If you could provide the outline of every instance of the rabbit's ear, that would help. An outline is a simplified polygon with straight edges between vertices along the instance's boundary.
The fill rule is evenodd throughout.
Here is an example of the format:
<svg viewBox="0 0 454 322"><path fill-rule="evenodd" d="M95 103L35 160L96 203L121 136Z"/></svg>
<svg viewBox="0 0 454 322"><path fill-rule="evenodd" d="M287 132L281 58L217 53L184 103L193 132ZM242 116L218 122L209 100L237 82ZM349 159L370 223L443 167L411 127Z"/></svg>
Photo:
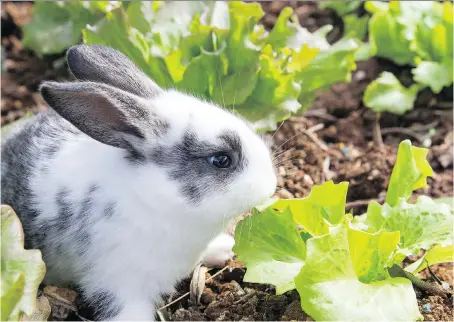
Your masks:
<svg viewBox="0 0 454 322"><path fill-rule="evenodd" d="M86 134L98 141L116 147L131 150L138 150L145 138L144 129L148 134L147 127L156 132L156 124L163 124L156 120L154 113L148 108L145 100L139 97L108 85L89 82L68 83L44 82L39 89L45 101L60 115Z"/></svg>
<svg viewBox="0 0 454 322"><path fill-rule="evenodd" d="M158 94L162 89L148 77L126 56L117 50L112 48L100 45L77 45L68 49L67 54L67 61L72 74L79 80L104 83L134 94L144 98L151 98Z"/></svg>

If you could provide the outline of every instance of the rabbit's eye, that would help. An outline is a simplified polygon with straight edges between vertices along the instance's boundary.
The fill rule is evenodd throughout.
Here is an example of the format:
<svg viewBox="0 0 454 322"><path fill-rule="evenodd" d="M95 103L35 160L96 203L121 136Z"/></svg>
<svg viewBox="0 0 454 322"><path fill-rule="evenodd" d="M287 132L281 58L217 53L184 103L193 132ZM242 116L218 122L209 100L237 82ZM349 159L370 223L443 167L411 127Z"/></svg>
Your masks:
<svg viewBox="0 0 454 322"><path fill-rule="evenodd" d="M221 169L225 169L231 166L232 162L232 160L230 156L226 154L219 154L217 155L209 156L207 159L208 162L214 166Z"/></svg>

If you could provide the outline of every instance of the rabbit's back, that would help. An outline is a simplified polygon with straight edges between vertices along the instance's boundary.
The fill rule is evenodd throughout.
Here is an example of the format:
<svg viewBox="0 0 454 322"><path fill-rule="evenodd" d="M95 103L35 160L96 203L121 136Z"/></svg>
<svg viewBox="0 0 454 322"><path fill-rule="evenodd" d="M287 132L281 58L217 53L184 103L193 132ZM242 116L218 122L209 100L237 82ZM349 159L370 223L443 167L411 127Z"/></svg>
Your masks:
<svg viewBox="0 0 454 322"><path fill-rule="evenodd" d="M48 166L65 141L83 134L79 130L62 118L54 111L50 109L39 113L26 121L5 138L3 138L1 153L1 203L9 205L16 211L22 223L26 235L25 248L41 248L42 246L34 228L34 223L41 213L33 201L38 197L37 192L31 186L31 179L38 174L43 174L49 170Z"/></svg>

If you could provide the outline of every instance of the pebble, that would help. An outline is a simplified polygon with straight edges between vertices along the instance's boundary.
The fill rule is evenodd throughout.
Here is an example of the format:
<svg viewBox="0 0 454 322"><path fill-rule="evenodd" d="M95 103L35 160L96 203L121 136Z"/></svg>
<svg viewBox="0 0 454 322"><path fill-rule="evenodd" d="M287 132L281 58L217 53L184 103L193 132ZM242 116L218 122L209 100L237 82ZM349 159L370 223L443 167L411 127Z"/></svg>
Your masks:
<svg viewBox="0 0 454 322"><path fill-rule="evenodd" d="M428 313L431 312L431 305L427 303L427 304L422 305L422 309L424 313Z"/></svg>
<svg viewBox="0 0 454 322"><path fill-rule="evenodd" d="M278 194L281 198L288 199L294 198L293 194L288 191L289 190L284 189L280 189L278 192Z"/></svg>

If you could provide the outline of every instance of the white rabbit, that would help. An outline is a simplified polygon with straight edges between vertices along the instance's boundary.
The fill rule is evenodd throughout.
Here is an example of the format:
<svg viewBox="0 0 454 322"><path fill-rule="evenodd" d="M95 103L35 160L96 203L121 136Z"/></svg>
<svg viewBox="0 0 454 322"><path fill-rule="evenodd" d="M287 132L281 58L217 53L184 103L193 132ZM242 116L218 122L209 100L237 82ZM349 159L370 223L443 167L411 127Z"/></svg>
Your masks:
<svg viewBox="0 0 454 322"><path fill-rule="evenodd" d="M121 53L108 47L96 45L79 45L69 49L67 55L69 68L78 81L66 83L44 82L40 88L41 94L51 108L32 118L5 140L1 152L1 202L12 206L21 218L26 236L26 247L41 249L47 268L45 283L54 285L77 284L84 300L96 308L96 318L107 320L154 320L156 302L162 294L171 292L178 281L189 274L204 253L210 262L227 259L234 241L222 235L207 251L206 246L225 228L231 218L263 202L275 192L276 178L269 149L259 136L252 131L245 121L213 104L173 90L162 90Z"/></svg>

